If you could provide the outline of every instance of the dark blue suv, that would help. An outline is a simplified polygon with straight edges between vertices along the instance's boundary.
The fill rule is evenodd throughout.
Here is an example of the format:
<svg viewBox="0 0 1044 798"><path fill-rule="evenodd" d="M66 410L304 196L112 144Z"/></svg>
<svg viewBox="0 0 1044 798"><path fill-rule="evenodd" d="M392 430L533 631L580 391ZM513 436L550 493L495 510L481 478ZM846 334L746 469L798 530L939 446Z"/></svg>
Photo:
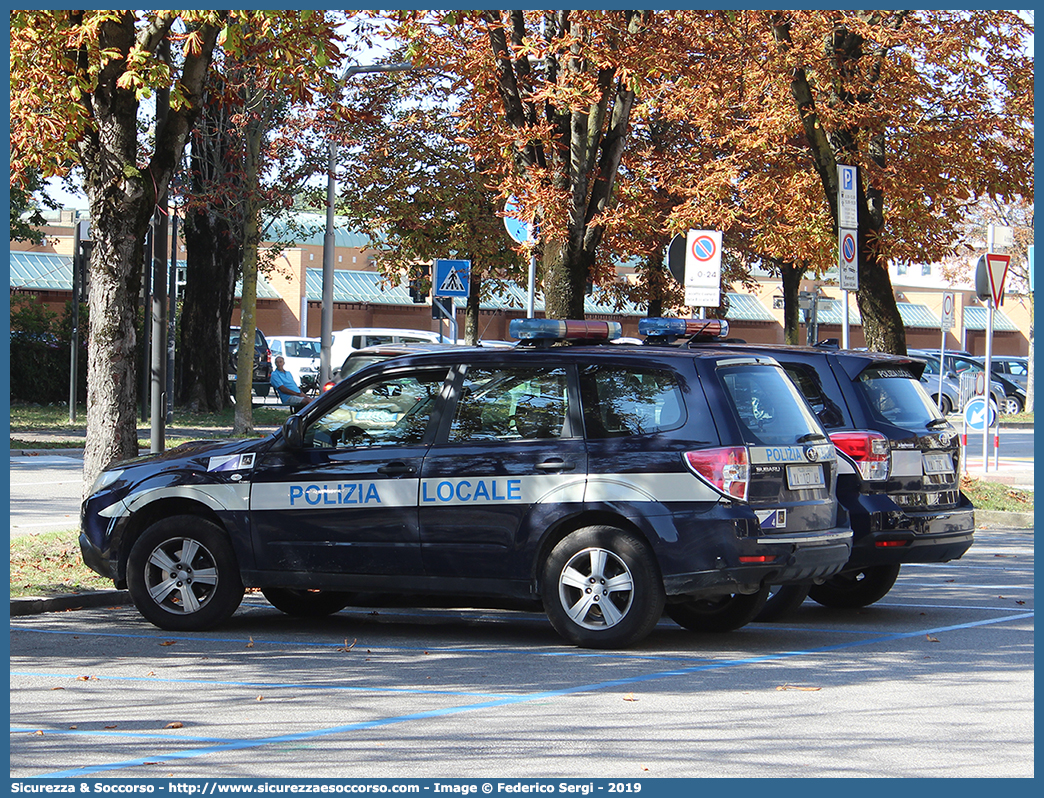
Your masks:
<svg viewBox="0 0 1044 798"><path fill-rule="evenodd" d="M557 632L578 646L625 647L648 635L664 612L688 629L718 631L742 626L761 610L771 585L833 577L850 558L852 533L834 498L838 458L822 427L779 364L770 356L608 344L620 327L610 322L513 321L512 334L524 340L512 350L447 345L383 360L355 373L286 421L280 432L260 440L194 444L124 463L104 472L83 505L80 543L85 563L128 589L141 614L163 629L198 631L225 621L237 610L246 586L259 587L273 606L295 615L327 615L375 594L407 595L419 605L458 597L472 606L542 606Z"/></svg>
<svg viewBox="0 0 1044 798"><path fill-rule="evenodd" d="M711 322L711 334L706 334L707 324L677 319L643 319L639 326L649 343L739 355L767 355L780 362L817 415L839 452L838 500L850 516L854 536L852 557L844 569L832 577L776 588L758 620L775 620L802 603L806 596L830 607L860 607L879 601L891 590L904 563L944 562L960 558L974 543L974 507L959 488L961 447L958 434L919 383L925 363L917 358L856 350L718 342L723 334L717 321Z"/></svg>

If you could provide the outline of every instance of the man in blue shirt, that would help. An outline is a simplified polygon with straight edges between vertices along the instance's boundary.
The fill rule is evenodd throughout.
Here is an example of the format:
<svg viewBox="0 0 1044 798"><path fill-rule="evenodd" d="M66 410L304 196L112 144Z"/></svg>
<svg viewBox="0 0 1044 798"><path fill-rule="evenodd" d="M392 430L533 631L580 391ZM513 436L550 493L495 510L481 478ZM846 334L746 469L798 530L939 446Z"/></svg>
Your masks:
<svg viewBox="0 0 1044 798"><path fill-rule="evenodd" d="M300 389L291 373L284 370L285 360L280 356L275 359L275 369L271 376L271 384L276 390L282 404L290 406L291 411L296 411L308 403L309 399Z"/></svg>

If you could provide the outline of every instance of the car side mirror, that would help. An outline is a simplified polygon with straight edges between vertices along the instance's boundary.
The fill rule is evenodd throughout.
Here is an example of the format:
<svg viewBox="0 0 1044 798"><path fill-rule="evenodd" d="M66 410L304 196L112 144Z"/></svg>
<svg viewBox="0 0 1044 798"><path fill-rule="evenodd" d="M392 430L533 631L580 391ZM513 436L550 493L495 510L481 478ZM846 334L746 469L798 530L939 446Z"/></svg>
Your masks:
<svg viewBox="0 0 1044 798"><path fill-rule="evenodd" d="M296 415L291 415L284 423L282 429L284 439L290 449L301 449L304 445L304 439L302 421L300 417Z"/></svg>

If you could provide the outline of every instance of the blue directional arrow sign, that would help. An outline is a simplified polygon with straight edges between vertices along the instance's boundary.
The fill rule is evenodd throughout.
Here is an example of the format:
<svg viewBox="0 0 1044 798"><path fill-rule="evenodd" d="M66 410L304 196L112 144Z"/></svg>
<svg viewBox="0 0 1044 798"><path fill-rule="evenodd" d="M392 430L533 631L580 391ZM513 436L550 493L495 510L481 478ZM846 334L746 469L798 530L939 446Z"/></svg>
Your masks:
<svg viewBox="0 0 1044 798"><path fill-rule="evenodd" d="M470 260L435 260L434 296L441 297L467 297L469 292Z"/></svg>
<svg viewBox="0 0 1044 798"><path fill-rule="evenodd" d="M965 422L970 429L975 430L983 430L993 425L995 420L996 414L992 404L987 403L985 397L978 396L971 399L965 406L963 414Z"/></svg>

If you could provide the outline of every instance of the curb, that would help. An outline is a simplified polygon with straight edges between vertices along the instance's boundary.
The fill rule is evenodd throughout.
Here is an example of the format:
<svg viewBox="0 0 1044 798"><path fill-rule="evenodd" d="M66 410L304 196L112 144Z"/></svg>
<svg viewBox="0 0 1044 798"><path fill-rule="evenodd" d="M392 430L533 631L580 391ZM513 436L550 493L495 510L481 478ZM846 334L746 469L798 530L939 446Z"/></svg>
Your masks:
<svg viewBox="0 0 1044 798"><path fill-rule="evenodd" d="M124 590L114 590L65 595L46 598L12 598L10 605L10 617L38 614L47 612L66 611L92 607L123 605L131 603L128 591Z"/></svg>
<svg viewBox="0 0 1044 798"><path fill-rule="evenodd" d="M998 527L1016 529L1034 529L1034 513L1026 513L984 510L975 509L974 514L976 527L983 525L988 525L992 527Z"/></svg>

